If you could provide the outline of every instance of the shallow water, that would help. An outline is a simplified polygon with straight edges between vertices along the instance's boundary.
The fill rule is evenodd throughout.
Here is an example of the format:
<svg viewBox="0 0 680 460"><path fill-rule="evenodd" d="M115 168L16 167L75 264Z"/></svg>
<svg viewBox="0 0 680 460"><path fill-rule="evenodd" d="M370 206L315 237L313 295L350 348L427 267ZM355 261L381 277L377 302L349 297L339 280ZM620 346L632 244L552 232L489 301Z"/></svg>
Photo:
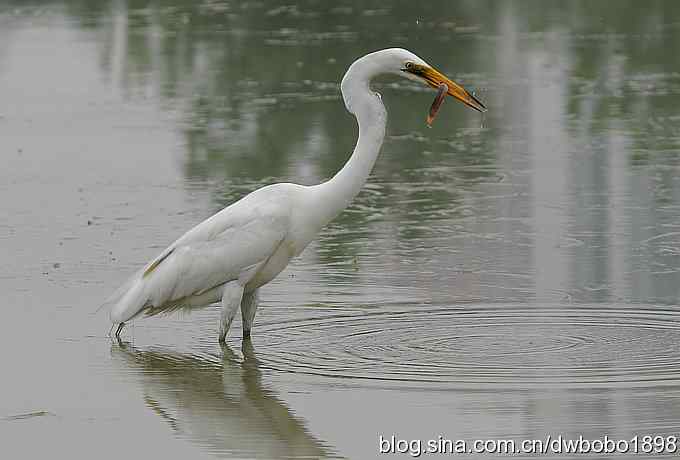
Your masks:
<svg viewBox="0 0 680 460"><path fill-rule="evenodd" d="M389 6L346 1L329 9L324 3L116 1L0 3L0 220L0 287L5 305L1 330L0 450L14 458L110 458L150 456L168 458L370 458L379 456L379 435L413 439L543 439L547 436L630 439L633 435L680 435L680 179L680 61L680 4L669 0L640 5L636 2L426 2ZM355 202L276 280L264 289L252 341L242 343L237 322L224 349L216 344L218 309L133 323L120 344L107 338L107 315L96 307L131 273L188 228L254 188L276 181L317 182L334 173L345 161L355 141L355 124L342 105L337 84L349 62L367 51L393 45L411 49L474 91L491 109L485 118L452 102L445 103L431 129L424 122L434 93L408 83L385 80L377 85L389 110L388 137L371 179Z"/></svg>

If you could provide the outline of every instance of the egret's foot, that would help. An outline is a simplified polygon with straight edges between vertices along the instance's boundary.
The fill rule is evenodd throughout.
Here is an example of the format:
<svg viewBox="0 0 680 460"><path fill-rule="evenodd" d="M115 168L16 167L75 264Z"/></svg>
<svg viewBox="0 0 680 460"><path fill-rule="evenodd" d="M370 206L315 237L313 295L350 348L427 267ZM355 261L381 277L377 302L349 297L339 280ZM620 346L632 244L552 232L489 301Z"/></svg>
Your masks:
<svg viewBox="0 0 680 460"><path fill-rule="evenodd" d="M118 339L120 338L120 334L123 329L126 323L122 322L120 323L119 323L118 327L115 333L115 337Z"/></svg>
<svg viewBox="0 0 680 460"><path fill-rule="evenodd" d="M244 330L243 333L243 339L246 340L251 338L251 330Z"/></svg>
<svg viewBox="0 0 680 460"><path fill-rule="evenodd" d="M218 340L220 344L224 344L226 341L226 337L230 329L233 318L233 314L229 314L226 318L222 318L218 331L219 331ZM223 311L224 314L224 308Z"/></svg>
<svg viewBox="0 0 680 460"><path fill-rule="evenodd" d="M241 350L243 354L243 364L251 366L253 365L257 366L258 364L257 358L256 358L252 342L250 338L245 338L242 342Z"/></svg>

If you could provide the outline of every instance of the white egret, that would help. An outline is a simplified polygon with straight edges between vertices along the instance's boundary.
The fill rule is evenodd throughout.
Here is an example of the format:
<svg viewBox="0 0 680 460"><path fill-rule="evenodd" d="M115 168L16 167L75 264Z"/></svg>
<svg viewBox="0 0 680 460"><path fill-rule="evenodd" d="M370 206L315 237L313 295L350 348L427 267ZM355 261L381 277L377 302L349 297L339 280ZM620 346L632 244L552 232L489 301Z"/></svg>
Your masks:
<svg viewBox="0 0 680 460"><path fill-rule="evenodd" d="M242 315L244 337L249 337L258 304L258 289L277 276L295 256L299 255L325 225L348 206L368 178L381 148L385 134L386 112L379 94L371 90L370 83L374 77L384 74L398 75L439 89L440 95L430 111L429 123L439 107L444 92L479 112L486 111L485 106L461 86L452 81L414 54L404 49L392 48L369 53L352 63L342 79L341 90L347 110L356 117L359 131L357 143L351 156L342 169L328 181L312 186L284 183L273 184L254 191L191 229L135 274L103 304L110 308L110 320L118 326L116 333L117 338L125 323L141 314L151 315L201 307L220 301L222 305L218 341L223 342L240 305Z"/></svg>

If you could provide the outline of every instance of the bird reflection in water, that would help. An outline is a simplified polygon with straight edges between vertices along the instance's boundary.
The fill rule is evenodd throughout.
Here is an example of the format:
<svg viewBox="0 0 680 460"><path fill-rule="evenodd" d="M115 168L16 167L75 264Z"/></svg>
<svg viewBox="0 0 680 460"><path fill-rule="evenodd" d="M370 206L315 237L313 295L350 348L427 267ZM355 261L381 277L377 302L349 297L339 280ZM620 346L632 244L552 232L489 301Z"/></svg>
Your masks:
<svg viewBox="0 0 680 460"><path fill-rule="evenodd" d="M136 372L140 377L145 404L171 427L177 436L187 439L222 457L257 458L331 458L337 456L307 430L303 421L293 416L289 407L270 389L262 383L262 374L251 340L244 340L242 346L243 359L226 344L222 346L223 354L221 361L203 357L153 350L139 350L127 342L115 341L111 350L114 360Z"/></svg>

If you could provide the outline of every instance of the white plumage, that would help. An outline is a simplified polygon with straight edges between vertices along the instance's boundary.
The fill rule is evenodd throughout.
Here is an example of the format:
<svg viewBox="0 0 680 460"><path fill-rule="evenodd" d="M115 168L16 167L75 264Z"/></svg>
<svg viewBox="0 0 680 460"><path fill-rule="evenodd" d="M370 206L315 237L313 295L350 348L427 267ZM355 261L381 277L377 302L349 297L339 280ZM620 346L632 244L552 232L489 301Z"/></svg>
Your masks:
<svg viewBox="0 0 680 460"><path fill-rule="evenodd" d="M191 229L135 274L104 303L110 310L111 322L118 324L117 337L125 322L143 313L151 315L186 308L202 307L221 300L222 306L219 338L222 342L240 305L242 311L244 338L249 336L257 306L258 288L275 278L309 243L323 226L349 205L368 177L380 150L385 133L386 113L379 95L370 89L369 82L378 74L389 73L424 82L434 87L443 82L450 86L449 94L478 110L486 110L480 102L461 87L427 65L422 59L403 49L387 49L366 55L353 63L342 80L341 88L347 109L356 116L359 129L357 144L348 162L333 178L319 185L308 186L286 183L270 185L254 191Z"/></svg>

